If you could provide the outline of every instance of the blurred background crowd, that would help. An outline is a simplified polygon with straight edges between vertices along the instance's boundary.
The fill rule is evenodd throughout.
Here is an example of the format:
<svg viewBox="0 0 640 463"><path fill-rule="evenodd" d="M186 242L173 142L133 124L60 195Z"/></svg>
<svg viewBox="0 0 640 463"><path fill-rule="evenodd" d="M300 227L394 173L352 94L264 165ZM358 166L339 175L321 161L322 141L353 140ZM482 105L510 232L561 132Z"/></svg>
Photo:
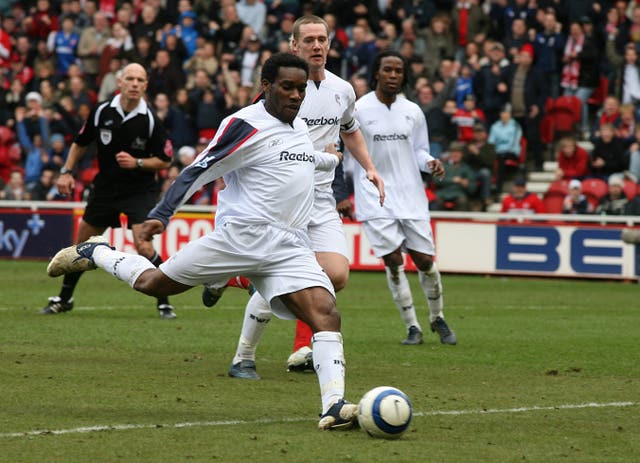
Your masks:
<svg viewBox="0 0 640 463"><path fill-rule="evenodd" d="M85 198L97 169L95 156L86 155L76 173L77 185L74 197L60 197L54 183L72 140L96 103L116 94L119 69L130 61L145 65L149 75L147 98L162 121L176 153L173 166L157 178L165 186L206 146L224 117L251 102L259 90L261 65L273 52L286 51L295 19L309 13L325 18L331 30L331 46L326 69L351 82L358 97L369 91L370 67L377 52L390 48L399 51L410 64L410 83L405 95L421 107L428 121L432 155L442 158L448 173L440 183L425 177L426 189L435 209L484 210L503 200L505 181L516 176L515 188L523 188L536 172L544 185L535 193L542 201L540 212L590 213L602 210L604 198L616 193L623 204L607 213L633 213L640 179L640 75L637 56L640 49L640 1L528 0L239 0L0 0L0 199L79 200ZM216 204L217 184L196 194L191 203ZM588 207L569 207L571 195L587 202Z"/></svg>

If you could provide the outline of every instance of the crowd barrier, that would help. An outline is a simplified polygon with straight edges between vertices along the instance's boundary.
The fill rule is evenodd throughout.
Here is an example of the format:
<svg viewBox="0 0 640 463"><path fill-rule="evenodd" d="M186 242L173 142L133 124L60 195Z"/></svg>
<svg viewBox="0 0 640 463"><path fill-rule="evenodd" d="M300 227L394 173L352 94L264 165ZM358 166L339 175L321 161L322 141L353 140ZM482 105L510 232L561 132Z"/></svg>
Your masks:
<svg viewBox="0 0 640 463"><path fill-rule="evenodd" d="M631 226L640 226L640 216L571 216L547 214L514 217L506 214L444 212L431 213L438 265L442 273L460 273L502 275L518 275L636 280L640 273L640 253L637 246L623 243L620 238L621 229ZM0 201L0 257L6 259L47 259L57 251L73 242L84 207L82 203L30 202ZM184 206L172 219L165 232L155 237L154 246L165 260L186 244L213 229L213 207ZM381 260L375 257L359 223L345 220L344 227L352 270L384 270ZM113 245L126 252L136 252L130 230L110 229L106 232ZM416 270L409 259L406 264L408 270Z"/></svg>

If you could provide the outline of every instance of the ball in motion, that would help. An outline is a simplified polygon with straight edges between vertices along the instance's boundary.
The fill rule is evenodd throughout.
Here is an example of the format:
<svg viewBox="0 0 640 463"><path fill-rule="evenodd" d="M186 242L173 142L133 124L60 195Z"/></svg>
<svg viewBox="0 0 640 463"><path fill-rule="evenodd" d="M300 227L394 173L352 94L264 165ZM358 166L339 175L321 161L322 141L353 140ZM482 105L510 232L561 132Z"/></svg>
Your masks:
<svg viewBox="0 0 640 463"><path fill-rule="evenodd" d="M409 426L412 418L412 408L410 400L403 392L396 388L387 386L381 386L373 389L366 393L359 402L358 411L358 420L360 427L366 431L370 436L379 438L396 439L402 436Z"/></svg>

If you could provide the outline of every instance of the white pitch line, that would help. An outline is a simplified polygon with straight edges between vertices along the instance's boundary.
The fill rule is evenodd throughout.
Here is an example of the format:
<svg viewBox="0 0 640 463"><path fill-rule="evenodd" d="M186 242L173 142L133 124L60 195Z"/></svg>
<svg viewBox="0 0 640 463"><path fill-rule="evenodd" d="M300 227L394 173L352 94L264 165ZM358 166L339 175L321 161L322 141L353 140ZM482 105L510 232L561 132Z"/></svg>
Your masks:
<svg viewBox="0 0 640 463"><path fill-rule="evenodd" d="M165 428L172 429L198 427L229 426L251 424L272 424L310 421L310 418L283 418L279 419L235 420L188 422L169 424L129 424L101 425L55 430L37 430L21 432L0 433L0 438L29 437L34 436L76 434L110 431L135 430L142 429L161 429ZM627 407L640 405L638 402L623 402L593 403L567 404L552 406L536 406L501 409L447 410L424 412L415 412L414 416L420 417L450 415L476 415L506 413L519 413L537 411L546 411L599 408Z"/></svg>

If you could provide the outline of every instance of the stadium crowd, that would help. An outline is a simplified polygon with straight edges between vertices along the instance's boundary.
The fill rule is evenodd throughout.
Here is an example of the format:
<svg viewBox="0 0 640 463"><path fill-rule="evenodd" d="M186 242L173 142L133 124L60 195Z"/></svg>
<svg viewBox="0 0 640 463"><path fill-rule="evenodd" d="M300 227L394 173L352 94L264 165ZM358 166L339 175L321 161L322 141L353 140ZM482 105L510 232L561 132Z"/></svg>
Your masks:
<svg viewBox="0 0 640 463"><path fill-rule="evenodd" d="M561 201L543 201L540 211L586 213L602 211L611 194L617 194L616 206L607 209L611 214L638 213L637 194L640 175L640 73L637 60L640 49L640 2L623 0L588 2L581 0L299 0L0 0L0 200L85 200L97 168L95 153L87 153L77 171L75 195L61 196L54 185L74 137L97 102L110 98L117 90L118 71L129 62L141 63L149 74L147 99L163 122L176 154L172 166L158 175L158 182L166 186L212 137L223 118L250 103L258 92L261 66L274 52L286 51L294 20L304 14L322 16L333 30L327 69L352 83L358 98L367 92L371 66L378 52L388 49L399 51L410 64L411 84L405 95L419 105L428 119L431 153L445 162L446 174L442 182L424 178L435 208L460 210L483 209L501 197L505 177L516 171L519 176L542 170L546 159L559 162L549 192L556 192ZM219 183L212 184L191 199L196 204L215 204ZM573 207L571 196L590 204Z"/></svg>

